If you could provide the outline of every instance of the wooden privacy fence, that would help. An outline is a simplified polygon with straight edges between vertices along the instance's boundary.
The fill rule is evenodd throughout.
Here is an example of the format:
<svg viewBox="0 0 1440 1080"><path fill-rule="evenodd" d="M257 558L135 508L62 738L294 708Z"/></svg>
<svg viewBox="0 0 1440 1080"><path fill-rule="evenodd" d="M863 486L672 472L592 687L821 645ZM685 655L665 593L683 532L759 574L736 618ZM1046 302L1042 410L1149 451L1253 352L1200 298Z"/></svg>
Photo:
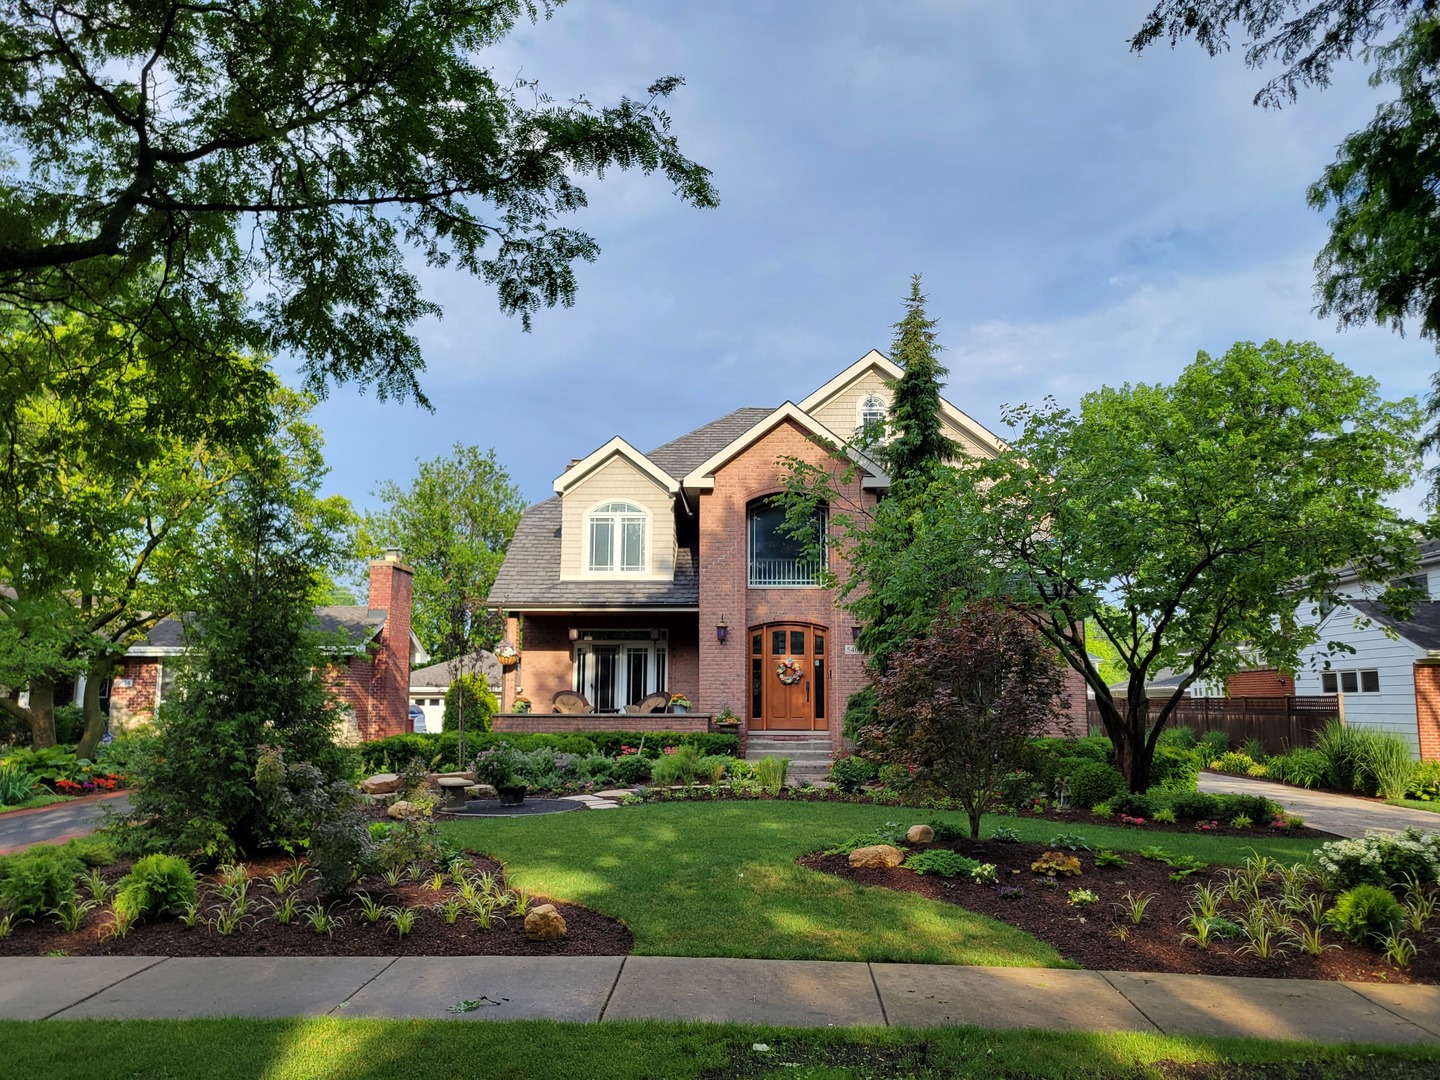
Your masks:
<svg viewBox="0 0 1440 1080"><path fill-rule="evenodd" d="M1279 754L1295 748L1312 746L1318 733L1332 718L1343 718L1343 694L1278 697L1208 697L1184 699L1169 716L1167 727L1182 725L1192 727L1199 735L1211 730L1225 731L1236 749L1252 738L1260 740L1269 754ZM1087 718L1092 729L1102 725L1098 705L1091 699L1087 704ZM1164 702L1152 699L1150 705L1152 719ZM1123 714L1127 698L1117 696L1114 701Z"/></svg>

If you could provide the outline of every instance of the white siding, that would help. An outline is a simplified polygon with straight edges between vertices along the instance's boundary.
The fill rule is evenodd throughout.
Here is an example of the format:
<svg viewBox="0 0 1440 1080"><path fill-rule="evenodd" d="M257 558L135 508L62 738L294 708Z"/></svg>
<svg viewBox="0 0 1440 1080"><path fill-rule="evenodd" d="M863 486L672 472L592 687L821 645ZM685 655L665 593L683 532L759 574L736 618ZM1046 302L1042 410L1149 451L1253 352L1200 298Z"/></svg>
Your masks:
<svg viewBox="0 0 1440 1080"><path fill-rule="evenodd" d="M1413 670L1414 661L1423 655L1423 650L1404 638L1390 638L1378 624L1357 628L1353 625L1356 613L1346 605L1333 611L1321 630L1322 642L1302 656L1295 681L1297 695L1316 695L1324 693L1320 677L1327 657L1324 642L1333 640L1348 644L1356 650L1354 654L1338 653L1329 657L1331 670L1378 670L1380 693L1353 693L1344 695L1344 712L1347 725L1390 732L1405 738L1418 756L1418 739Z"/></svg>

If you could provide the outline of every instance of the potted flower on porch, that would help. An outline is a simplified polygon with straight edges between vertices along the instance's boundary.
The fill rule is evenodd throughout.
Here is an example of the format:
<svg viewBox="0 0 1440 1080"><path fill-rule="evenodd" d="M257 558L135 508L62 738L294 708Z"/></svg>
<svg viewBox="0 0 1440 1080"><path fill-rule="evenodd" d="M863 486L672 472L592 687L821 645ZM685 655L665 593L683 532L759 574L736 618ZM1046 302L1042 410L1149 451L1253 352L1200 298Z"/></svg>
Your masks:
<svg viewBox="0 0 1440 1080"><path fill-rule="evenodd" d="M501 742L478 754L472 763L471 770L480 782L487 784L496 789L501 806L516 806L523 802L527 787L522 781L517 752L508 742Z"/></svg>
<svg viewBox="0 0 1440 1080"><path fill-rule="evenodd" d="M739 729L740 720L727 703L713 719L713 724L716 729L726 732L733 732Z"/></svg>
<svg viewBox="0 0 1440 1080"><path fill-rule="evenodd" d="M680 693L672 694L669 704L669 708L672 713L679 714L687 713L691 707L691 701L684 695Z"/></svg>
<svg viewBox="0 0 1440 1080"><path fill-rule="evenodd" d="M530 699L523 695L517 695L513 701L512 706L513 713L522 714L531 712L532 708L532 703Z"/></svg>

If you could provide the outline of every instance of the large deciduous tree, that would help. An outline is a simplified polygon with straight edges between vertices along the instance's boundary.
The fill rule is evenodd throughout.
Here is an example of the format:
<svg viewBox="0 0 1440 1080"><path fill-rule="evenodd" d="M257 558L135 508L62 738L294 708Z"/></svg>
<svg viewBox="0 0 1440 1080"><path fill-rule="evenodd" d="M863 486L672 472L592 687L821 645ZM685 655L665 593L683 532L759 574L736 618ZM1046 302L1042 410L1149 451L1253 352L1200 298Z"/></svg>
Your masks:
<svg viewBox="0 0 1440 1080"><path fill-rule="evenodd" d="M437 662L449 661L498 643L504 627L483 607L525 505L520 493L493 451L456 443L450 454L419 463L418 475L408 488L387 480L375 492L384 508L365 517L363 543L377 553L384 546L399 546L414 572L412 628Z"/></svg>
<svg viewBox="0 0 1440 1080"><path fill-rule="evenodd" d="M379 394L424 399L416 377L423 364L411 326L439 309L424 297L404 252L415 251L432 266L454 264L495 286L502 309L526 319L541 307L573 302L575 262L596 257L594 238L559 221L587 204L579 178L629 168L663 173L681 199L701 207L717 203L708 171L683 155L658 102L681 85L679 77L658 78L643 97L600 106L582 98L556 103L533 83L498 79L482 58L525 18L550 17L562 0L393 0L340 6L291 0L245 0L235 3L2 0L0 24L0 135L10 156L0 177L0 302L11 316L45 323L57 305L120 322L163 363L175 413L201 392L223 392L211 375L239 352L290 352L302 358L313 391L349 379L372 385Z"/></svg>
<svg viewBox="0 0 1440 1080"><path fill-rule="evenodd" d="M1172 386L1145 384L1092 391L1074 414L1051 404L1009 411L1018 432L998 458L947 471L913 509L904 545L889 545L882 518L851 558L857 572L901 610L920 613L956 596L991 595L1012 602L1088 684L1132 790L1146 789L1156 740L1186 690L1199 677L1221 678L1256 660L1293 671L1302 650L1318 641L1312 606L1335 600L1336 575L1348 564L1366 581L1383 583L1402 574L1415 561L1414 526L1382 500L1408 483L1418 465L1416 403L1382 401L1374 380L1356 376L1312 343L1239 343L1217 359L1202 352ZM1112 646L1129 684L1123 698L1112 693L1085 640L1086 623ZM1151 703L1144 688L1155 672L1167 667L1187 673L1167 700ZM1393 592L1385 599L1399 610L1404 598Z"/></svg>
<svg viewBox="0 0 1440 1080"><path fill-rule="evenodd" d="M1359 53L1374 64L1372 86L1394 85L1397 97L1380 105L1371 124L1341 141L1335 161L1308 191L1309 204L1320 210L1333 209L1329 238L1316 259L1318 310L1346 327L1375 322L1403 332L1408 321L1440 348L1440 257L1435 239L1440 232L1440 151L1440 2L1425 0L1161 0L1130 43L1137 51L1166 38L1173 45L1191 36L1213 56L1228 49L1233 35L1243 42L1246 63L1257 68L1275 61L1285 66L1256 95L1256 103L1275 107L1294 100L1302 87L1328 85L1336 64ZM1428 405L1433 424L1425 440L1431 448L1440 447L1440 376L1437 372ZM1440 469L1431 473L1432 499L1440 494Z"/></svg>
<svg viewBox="0 0 1440 1080"><path fill-rule="evenodd" d="M968 814L972 839L978 839L981 817L998 801L999 781L1016 766L1027 740L1043 733L1048 723L1065 705L1063 668L1054 650L1024 617L1007 605L981 600L953 612L944 608L928 630L894 655L888 671L878 680L878 723L860 730L860 744L864 754L908 767L914 785L958 799Z"/></svg>

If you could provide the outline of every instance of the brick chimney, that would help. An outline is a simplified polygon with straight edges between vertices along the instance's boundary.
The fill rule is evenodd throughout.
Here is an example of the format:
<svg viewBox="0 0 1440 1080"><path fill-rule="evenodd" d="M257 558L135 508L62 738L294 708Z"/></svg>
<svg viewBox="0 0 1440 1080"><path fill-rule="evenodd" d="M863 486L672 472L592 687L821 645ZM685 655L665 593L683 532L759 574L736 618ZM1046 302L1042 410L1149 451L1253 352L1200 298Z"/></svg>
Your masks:
<svg viewBox="0 0 1440 1080"><path fill-rule="evenodd" d="M370 693L372 708L368 730L361 730L364 738L373 739L408 732L408 716L410 671L410 650L413 571L401 561L401 549L389 548L382 558L369 562L369 608L385 610L385 622L376 642L378 649L374 656Z"/></svg>

